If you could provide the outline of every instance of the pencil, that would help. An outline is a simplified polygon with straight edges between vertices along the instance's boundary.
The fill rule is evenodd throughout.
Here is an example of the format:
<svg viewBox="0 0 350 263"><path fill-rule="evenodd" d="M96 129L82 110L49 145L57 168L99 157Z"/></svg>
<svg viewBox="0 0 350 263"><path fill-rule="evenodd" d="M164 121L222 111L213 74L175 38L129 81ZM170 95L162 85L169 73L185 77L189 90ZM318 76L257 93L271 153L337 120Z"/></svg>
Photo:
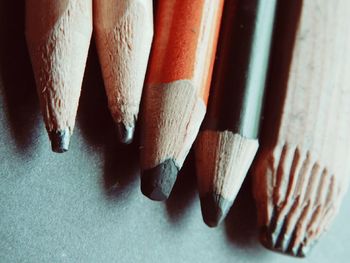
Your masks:
<svg viewBox="0 0 350 263"><path fill-rule="evenodd" d="M26 39L35 77L38 95L46 127L50 138L53 151L59 153L67 151L74 126L78 105L83 77L90 41L92 29L92 4L91 0L71 0L57 1L35 0L26 0Z"/></svg>
<svg viewBox="0 0 350 263"><path fill-rule="evenodd" d="M154 200L164 200L169 196L179 171L194 141L205 114L218 35L224 1L220 0L215 1L209 0L169 0L158 2L153 48L150 59L148 76L146 81L141 132L141 166L142 170L141 187L143 194Z"/></svg>
<svg viewBox="0 0 350 263"><path fill-rule="evenodd" d="M195 147L197 176L203 218L206 224L211 227L217 226L226 215L234 200L241 186L258 148L258 134L268 61L275 14L276 0L267 1L263 0L254 1L246 0L227 0L225 4L217 54L207 112L198 137Z"/></svg>
<svg viewBox="0 0 350 263"><path fill-rule="evenodd" d="M124 143L129 143L132 141L135 128L135 123L138 117L139 107L147 65L153 34L153 7L152 0L94 0L94 27L97 46L97 50L99 55L109 107L113 118L117 125L117 129L120 141Z"/></svg>
<svg viewBox="0 0 350 263"><path fill-rule="evenodd" d="M260 149L254 171L254 193L257 205L259 222L261 229L261 241L266 247L296 256L305 256L311 247L330 225L338 210L349 180L350 148L350 78L348 72L350 65L350 29L348 25L348 18L350 14L350 2L346 0L337 1L337 5L326 0L316 1L280 1L277 13L276 32L271 60L271 68L268 80L267 107L262 132Z"/></svg>

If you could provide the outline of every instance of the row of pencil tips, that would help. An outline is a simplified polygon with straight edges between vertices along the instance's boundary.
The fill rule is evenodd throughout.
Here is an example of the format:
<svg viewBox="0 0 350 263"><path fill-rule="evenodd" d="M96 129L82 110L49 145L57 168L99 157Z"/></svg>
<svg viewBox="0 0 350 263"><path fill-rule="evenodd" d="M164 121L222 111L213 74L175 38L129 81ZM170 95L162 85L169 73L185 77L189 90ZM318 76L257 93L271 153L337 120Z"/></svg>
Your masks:
<svg viewBox="0 0 350 263"><path fill-rule="evenodd" d="M261 241L269 248L296 256L304 256L313 244L330 224L337 212L348 184L350 148L350 78L347 71L350 67L350 29L347 25L350 12L350 1L340 0L336 6L326 0L313 1L241 0L125 0L121 1L77 0L58 1L26 0L26 37L45 123L54 152L67 152L73 130L88 51L93 30L111 115L116 123L119 140L124 143L132 142L137 119L141 121L141 191L151 199L161 201L168 198L189 150L194 145L198 183L203 217L206 224L213 227L219 224L227 214L252 164L253 185L261 230ZM143 105L139 115L140 99Z"/></svg>

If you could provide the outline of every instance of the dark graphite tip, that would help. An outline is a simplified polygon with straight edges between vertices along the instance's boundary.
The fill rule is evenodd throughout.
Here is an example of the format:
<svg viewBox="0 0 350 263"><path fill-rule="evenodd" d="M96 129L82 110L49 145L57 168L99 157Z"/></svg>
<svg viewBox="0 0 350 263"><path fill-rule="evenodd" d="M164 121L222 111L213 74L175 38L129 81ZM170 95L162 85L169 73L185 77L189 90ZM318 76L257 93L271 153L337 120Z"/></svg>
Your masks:
<svg viewBox="0 0 350 263"><path fill-rule="evenodd" d="M141 190L143 194L152 200L157 201L163 201L168 198L175 183L179 169L171 158L162 163L157 166L153 168L142 171L141 182Z"/></svg>
<svg viewBox="0 0 350 263"><path fill-rule="evenodd" d="M210 227L216 227L226 216L233 202L226 199L220 195L213 193L208 193L202 197L201 198L201 207L203 219L206 224Z"/></svg>
<svg viewBox="0 0 350 263"><path fill-rule="evenodd" d="M136 126L128 126L121 122L116 124L118 137L120 142L125 144L129 144L132 143L134 135L135 127Z"/></svg>
<svg viewBox="0 0 350 263"><path fill-rule="evenodd" d="M49 135L51 142L52 151L58 153L63 153L67 151L68 151L70 140L70 133L68 129L64 129L66 130L62 130L54 131L50 132Z"/></svg>

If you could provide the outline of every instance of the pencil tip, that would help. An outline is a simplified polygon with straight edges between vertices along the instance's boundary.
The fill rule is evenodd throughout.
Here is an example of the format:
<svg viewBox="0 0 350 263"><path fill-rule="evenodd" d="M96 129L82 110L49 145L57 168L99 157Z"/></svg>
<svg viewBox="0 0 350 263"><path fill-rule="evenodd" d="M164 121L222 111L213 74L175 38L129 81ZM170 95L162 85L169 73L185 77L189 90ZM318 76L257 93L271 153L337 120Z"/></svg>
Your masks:
<svg viewBox="0 0 350 263"><path fill-rule="evenodd" d="M63 153L67 151L68 151L70 140L70 133L68 129L64 129L64 130L51 131L49 134L49 139L50 137L51 143L52 151L58 153Z"/></svg>
<svg viewBox="0 0 350 263"><path fill-rule="evenodd" d="M220 224L227 214L232 204L232 201L230 201L218 194L213 193L209 193L201 197L201 207L203 219L206 224L210 227L215 227L219 224Z"/></svg>
<svg viewBox="0 0 350 263"><path fill-rule="evenodd" d="M124 122L120 122L116 124L117 128L117 132L118 134L119 140L121 143L128 144L132 143L135 129L135 126L128 126L123 123Z"/></svg>
<svg viewBox="0 0 350 263"><path fill-rule="evenodd" d="M174 160L168 159L162 163L157 166L153 168L142 171L141 182L141 190L143 194L152 200L158 201L162 201L166 200L169 196L174 184L176 180L179 169L175 164Z"/></svg>

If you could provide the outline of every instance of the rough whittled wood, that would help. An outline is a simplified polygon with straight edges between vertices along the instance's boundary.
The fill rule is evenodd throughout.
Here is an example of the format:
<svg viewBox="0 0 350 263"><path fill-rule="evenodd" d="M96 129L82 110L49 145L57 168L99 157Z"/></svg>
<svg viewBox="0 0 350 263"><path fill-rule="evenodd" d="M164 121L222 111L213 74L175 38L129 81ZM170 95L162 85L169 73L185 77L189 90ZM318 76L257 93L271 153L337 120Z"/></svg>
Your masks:
<svg viewBox="0 0 350 263"><path fill-rule="evenodd" d="M223 131L221 132L208 130L201 132L197 138L196 147L196 163L197 173L200 178L198 181L199 192L202 199L209 195L219 199L221 203L225 203L225 211L221 208L220 215L213 215L213 220L208 220L211 216L208 214L214 214L214 211L208 211L204 213L208 204L201 201L203 217L210 226L215 226L223 219L231 206L240 188L248 170L252 162L258 148L258 139L249 139L229 131ZM218 220L214 220L218 217Z"/></svg>
<svg viewBox="0 0 350 263"><path fill-rule="evenodd" d="M91 0L72 0L58 1L36 0L26 0L26 36L30 55L32 63L42 110L46 126L51 138L54 151L62 151L67 150L68 144L62 145L63 149L59 149L59 145L54 146L55 141L62 139L69 141L69 137L72 133L75 121L83 76L92 30L92 4Z"/></svg>
<svg viewBox="0 0 350 263"><path fill-rule="evenodd" d="M335 5L325 0L302 2L300 20L292 53L289 74L287 78L285 97L280 110L281 115L274 120L267 115L264 127L266 132L261 141L261 147L254 173L254 191L259 213L259 223L262 228L262 240L266 246L297 256L304 256L319 237L328 227L338 210L344 193L348 185L350 167L350 79L349 75L350 63L350 28L346 25L350 14L350 1L341 0ZM276 61L274 75L285 61L283 57ZM271 81L281 84L277 76L272 76ZM274 123L278 125L276 133L270 130L274 128ZM284 87L276 85L280 89Z"/></svg>
<svg viewBox="0 0 350 263"><path fill-rule="evenodd" d="M162 163L173 165L180 169L193 142L204 117L218 33L222 10L223 1L200 0L190 1L169 0L159 2L155 31L155 35L149 68L149 74L146 81L142 128L141 163L144 173L142 185L150 185L162 188L162 183L146 183L147 180L166 182L167 186L163 190L168 193L162 196L166 198L168 194L169 184L171 189L177 176L168 172L176 169L166 169ZM142 187L142 192L154 199L147 193L162 192L162 190L156 191ZM149 174L153 173L158 174L157 179ZM171 180L166 180L162 177L174 178ZM160 169L166 174L159 173Z"/></svg>
<svg viewBox="0 0 350 263"><path fill-rule="evenodd" d="M153 7L152 0L94 0L94 25L96 41L110 110L114 120L117 124L122 125L133 131L135 126L135 122L138 116L140 102L142 91L153 34ZM131 140L132 134L126 137L121 134L121 140L127 142Z"/></svg>

